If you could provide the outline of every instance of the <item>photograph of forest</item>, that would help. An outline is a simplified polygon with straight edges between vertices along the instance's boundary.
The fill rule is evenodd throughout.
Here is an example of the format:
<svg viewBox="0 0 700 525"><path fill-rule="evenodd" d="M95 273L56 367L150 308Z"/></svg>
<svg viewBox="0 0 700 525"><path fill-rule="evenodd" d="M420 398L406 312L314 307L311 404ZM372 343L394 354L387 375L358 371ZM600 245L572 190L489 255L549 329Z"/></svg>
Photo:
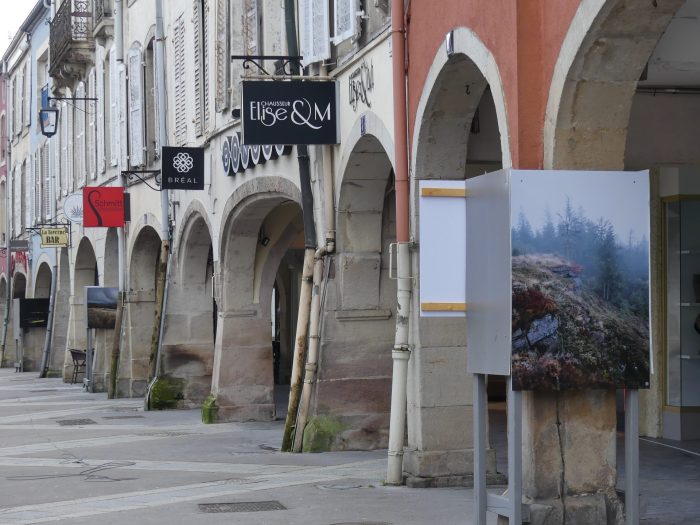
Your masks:
<svg viewBox="0 0 700 525"><path fill-rule="evenodd" d="M521 390L553 390L603 388L647 388L649 384L649 306L648 197L644 201L645 190L632 178L624 199L618 199L580 190L584 188L601 188L588 179L573 192L574 186L553 184L543 178L533 185L531 180L527 180L527 190L517 197L518 185L514 183L512 202L512 371L514 388Z"/></svg>

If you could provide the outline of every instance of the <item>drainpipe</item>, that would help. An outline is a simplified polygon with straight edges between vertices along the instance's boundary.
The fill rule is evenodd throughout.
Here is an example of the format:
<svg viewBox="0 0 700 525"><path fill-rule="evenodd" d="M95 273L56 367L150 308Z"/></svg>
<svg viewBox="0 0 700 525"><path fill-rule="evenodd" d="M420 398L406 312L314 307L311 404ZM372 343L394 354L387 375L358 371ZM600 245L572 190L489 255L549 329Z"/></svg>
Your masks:
<svg viewBox="0 0 700 525"><path fill-rule="evenodd" d="M392 26L391 30L394 108L395 178L397 251L397 307L395 341L392 353L393 364L391 408L387 473L386 484L397 485L403 483L403 452L406 412L408 361L410 357L409 338L409 322L411 287L412 287L410 261L409 238L409 190L408 167L406 89L404 1L393 1L391 5Z"/></svg>
<svg viewBox="0 0 700 525"><path fill-rule="evenodd" d="M313 194L311 188L309 158L307 145L297 145L297 152L301 189L305 247L296 334L290 383L290 393L281 449L283 451L290 451L292 447L292 435L296 426L296 418L301 395L302 383L302 370L306 348L310 313L314 262L316 249L316 232L314 220ZM295 0L285 0L285 23L288 54L294 56L298 55L296 24L296 7ZM299 71L295 63L290 66L294 75L298 75Z"/></svg>
<svg viewBox="0 0 700 525"><path fill-rule="evenodd" d="M9 242L11 238L12 189L10 188L11 166L10 119L6 117L6 124L5 129L0 131L4 136L6 152L6 182L5 223L6 236L5 243L7 283L6 304L5 312L3 323L2 339L0 349L0 367L4 359L12 299L12 282L11 253L9 249ZM3 87L6 101L8 101L8 71L7 62L2 62L2 71L4 75Z"/></svg>
<svg viewBox="0 0 700 525"><path fill-rule="evenodd" d="M158 281L156 285L156 309L154 331L151 348L155 347L151 354L152 363L151 368L152 379L149 384L145 398L145 407L149 409L151 391L159 376L165 313L169 284L170 248L170 224L169 191L162 188L160 192L161 214L161 246L158 271ZM155 0L156 16L154 49L157 75L156 80L156 89L159 109L158 116L158 131L161 147L168 146L168 139L166 123L166 107L164 43L163 0Z"/></svg>
<svg viewBox="0 0 700 525"><path fill-rule="evenodd" d="M117 394L116 389L121 346L124 306L126 298L125 281L126 266L125 259L125 232L123 226L117 228L118 246L118 290L117 307L110 363L110 380L108 386L108 399L114 399ZM123 63L123 0L114 0L114 36L115 58L119 63ZM119 156L117 182L119 186L123 187L124 183L122 175L121 156Z"/></svg>

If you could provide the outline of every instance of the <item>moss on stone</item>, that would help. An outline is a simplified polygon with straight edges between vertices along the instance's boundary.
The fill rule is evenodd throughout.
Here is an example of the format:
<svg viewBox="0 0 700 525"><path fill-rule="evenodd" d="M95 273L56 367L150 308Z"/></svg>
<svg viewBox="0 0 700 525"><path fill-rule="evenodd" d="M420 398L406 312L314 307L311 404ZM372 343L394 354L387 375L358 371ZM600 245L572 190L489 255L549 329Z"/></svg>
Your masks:
<svg viewBox="0 0 700 525"><path fill-rule="evenodd" d="M149 408L153 410L160 410L177 408L180 401L184 400L183 389L184 391L185 380L181 378L176 378L164 376L157 379L151 389L149 399Z"/></svg>
<svg viewBox="0 0 700 525"><path fill-rule="evenodd" d="M216 405L216 398L214 394L210 394L203 403L201 411L202 417L202 422L205 424L211 424L216 422L218 413L218 408Z"/></svg>
<svg viewBox="0 0 700 525"><path fill-rule="evenodd" d="M302 448L303 452L323 452L332 450L336 442L336 438L349 427L337 417L323 416L315 416L310 419L305 427Z"/></svg>

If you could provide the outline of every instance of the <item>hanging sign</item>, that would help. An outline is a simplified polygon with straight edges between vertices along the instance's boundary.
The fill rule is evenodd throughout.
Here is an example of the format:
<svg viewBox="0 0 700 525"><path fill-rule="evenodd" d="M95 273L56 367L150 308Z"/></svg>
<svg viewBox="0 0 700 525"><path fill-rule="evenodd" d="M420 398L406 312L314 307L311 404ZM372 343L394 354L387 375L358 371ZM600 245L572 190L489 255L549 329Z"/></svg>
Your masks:
<svg viewBox="0 0 700 525"><path fill-rule="evenodd" d="M232 136L224 137L222 144L222 153L221 158L224 174L229 175L234 175L260 164L264 164L266 161L275 159L281 156L289 154L292 150L291 146L281 145L267 145L257 146L242 145L239 134L236 131Z"/></svg>
<svg viewBox="0 0 700 525"><path fill-rule="evenodd" d="M242 117L243 145L288 144L339 144L338 92L336 82L278 81L242 81Z"/></svg>
<svg viewBox="0 0 700 525"><path fill-rule="evenodd" d="M120 187L84 187L83 193L84 227L118 227L123 226L125 221L124 190Z"/></svg>
<svg viewBox="0 0 700 525"><path fill-rule="evenodd" d="M65 198L63 206L63 210L66 217L70 222L77 223L83 223L83 196L79 193L73 193Z"/></svg>
<svg viewBox="0 0 700 525"><path fill-rule="evenodd" d="M162 189L199 190L204 190L204 148L182 147L162 147Z"/></svg>
<svg viewBox="0 0 700 525"><path fill-rule="evenodd" d="M69 236L67 227L44 227L40 229L41 239L41 248L50 247L68 247L68 240Z"/></svg>
<svg viewBox="0 0 700 525"><path fill-rule="evenodd" d="M9 248L11 252L27 252L29 249L29 244L28 240L18 239L11 239L9 242Z"/></svg>

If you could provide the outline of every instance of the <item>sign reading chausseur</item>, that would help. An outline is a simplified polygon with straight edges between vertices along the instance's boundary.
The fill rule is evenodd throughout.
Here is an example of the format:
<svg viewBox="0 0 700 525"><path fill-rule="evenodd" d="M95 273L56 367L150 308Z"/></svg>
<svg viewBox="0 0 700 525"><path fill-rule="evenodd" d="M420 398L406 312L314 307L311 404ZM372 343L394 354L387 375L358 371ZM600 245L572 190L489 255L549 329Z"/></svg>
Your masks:
<svg viewBox="0 0 700 525"><path fill-rule="evenodd" d="M125 200L123 187L85 187L83 190L83 225L86 227L119 227L124 225L125 219Z"/></svg>
<svg viewBox="0 0 700 525"><path fill-rule="evenodd" d="M338 92L336 82L274 81L242 81L242 143L248 145L289 144L339 144Z"/></svg>
<svg viewBox="0 0 700 525"><path fill-rule="evenodd" d="M182 147L162 147L162 181L161 185L162 189L197 190L204 190L204 148Z"/></svg>

